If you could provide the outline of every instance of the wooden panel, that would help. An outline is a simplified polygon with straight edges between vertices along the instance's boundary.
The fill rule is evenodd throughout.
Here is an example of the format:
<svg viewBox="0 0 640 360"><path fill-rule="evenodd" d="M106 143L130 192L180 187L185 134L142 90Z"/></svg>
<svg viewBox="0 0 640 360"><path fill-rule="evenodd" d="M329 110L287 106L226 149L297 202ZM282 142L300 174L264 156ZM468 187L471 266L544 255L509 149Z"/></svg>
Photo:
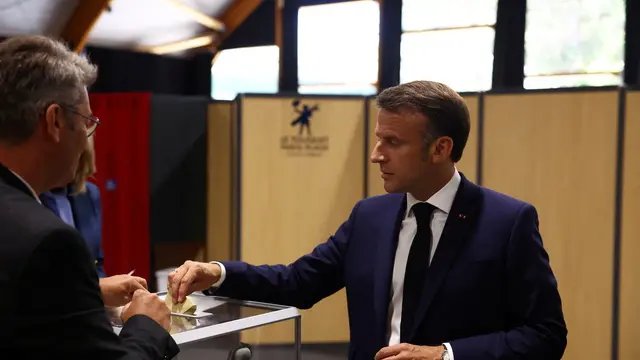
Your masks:
<svg viewBox="0 0 640 360"><path fill-rule="evenodd" d="M640 216L640 169L640 92L630 92L627 97L626 104L626 117L625 136L622 208L621 247L620 324L619 360L635 360L640 359L640 343L638 339L640 332L640 281L637 280L640 275L640 224L638 220Z"/></svg>
<svg viewBox="0 0 640 360"><path fill-rule="evenodd" d="M617 91L602 91L598 92L544 93L509 95L486 95L485 102L483 165L483 181L485 186L532 203L538 209L542 236L558 281L569 332L565 360L606 359L611 355L612 285L617 115Z"/></svg>
<svg viewBox="0 0 640 360"><path fill-rule="evenodd" d="M477 176L477 156L478 140L479 96L466 96L464 98L469 109L471 125L469 137L461 161L455 166L471 181L476 182ZM383 181L380 175L379 165L369 162L368 175L368 197L387 193L384 189ZM378 110L375 103L375 99L368 99L368 124L369 136L368 140L369 148L366 156L369 157L377 141L375 134L375 130Z"/></svg>
<svg viewBox="0 0 640 360"><path fill-rule="evenodd" d="M232 217L232 206L231 202L232 186L231 178L232 168L232 126L235 118L232 113L233 103L227 102L217 102L209 105L207 128L207 241L206 261L217 261L232 260L232 246L233 242L231 221Z"/></svg>
<svg viewBox="0 0 640 360"><path fill-rule="evenodd" d="M292 123L298 116L294 111L291 98L269 98L249 97L242 100L241 135L241 259L250 263L287 264L308 253L318 244L326 241L348 217L354 205L364 196L364 99L302 98L301 105L318 106L311 119L312 136L298 133L299 127L292 127ZM312 343L348 341L349 336L345 294L343 290L317 304L312 309L303 311L302 332L304 341ZM260 338L260 342L291 342L290 324L285 324L280 331L275 328Z"/></svg>
<svg viewBox="0 0 640 360"><path fill-rule="evenodd" d="M205 250L203 244L199 242L169 242L154 244L154 264L156 269L163 269L181 266L186 260L199 261L204 261L204 256ZM156 289L159 291L166 291L166 289Z"/></svg>

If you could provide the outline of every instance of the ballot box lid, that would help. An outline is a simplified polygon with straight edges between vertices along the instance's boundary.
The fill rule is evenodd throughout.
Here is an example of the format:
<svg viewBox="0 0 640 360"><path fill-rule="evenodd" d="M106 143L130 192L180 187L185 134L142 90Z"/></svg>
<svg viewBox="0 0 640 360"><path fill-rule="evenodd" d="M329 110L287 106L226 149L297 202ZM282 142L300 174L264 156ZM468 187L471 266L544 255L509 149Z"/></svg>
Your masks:
<svg viewBox="0 0 640 360"><path fill-rule="evenodd" d="M192 319L173 316L170 332L176 343L183 344L221 336L274 323L290 320L301 317L298 308L272 304L249 301L244 301L214 296L207 296L198 292L189 296L196 305L197 309L195 315L198 319ZM157 294L162 300L166 296L166 292L161 292ZM120 326L114 325L114 330L117 334L121 330Z"/></svg>

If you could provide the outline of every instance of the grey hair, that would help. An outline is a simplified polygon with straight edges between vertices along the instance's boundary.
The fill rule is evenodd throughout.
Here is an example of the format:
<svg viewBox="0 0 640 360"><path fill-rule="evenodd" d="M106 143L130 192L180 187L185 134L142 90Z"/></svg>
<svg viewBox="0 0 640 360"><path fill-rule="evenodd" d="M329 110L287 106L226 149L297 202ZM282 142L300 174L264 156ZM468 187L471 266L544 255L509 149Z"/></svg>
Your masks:
<svg viewBox="0 0 640 360"><path fill-rule="evenodd" d="M85 88L93 84L97 77L97 67L86 58L73 52L61 42L44 36L17 36L0 43L0 142L10 145L17 145L29 139L35 131L40 117L50 104L73 106L81 101Z"/></svg>

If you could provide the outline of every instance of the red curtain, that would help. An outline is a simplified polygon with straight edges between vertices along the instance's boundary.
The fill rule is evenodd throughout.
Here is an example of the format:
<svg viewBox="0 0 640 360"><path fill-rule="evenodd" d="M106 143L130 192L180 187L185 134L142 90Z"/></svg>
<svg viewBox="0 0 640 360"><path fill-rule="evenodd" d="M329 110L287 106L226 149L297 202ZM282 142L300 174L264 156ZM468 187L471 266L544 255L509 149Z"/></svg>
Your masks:
<svg viewBox="0 0 640 360"><path fill-rule="evenodd" d="M105 261L104 265L107 275L125 274L135 269L135 275L150 280L149 192L149 145L150 93L94 93L89 96L93 113L100 118L101 123L94 136L97 172L95 178L101 192L103 221L102 226L102 238Z"/></svg>

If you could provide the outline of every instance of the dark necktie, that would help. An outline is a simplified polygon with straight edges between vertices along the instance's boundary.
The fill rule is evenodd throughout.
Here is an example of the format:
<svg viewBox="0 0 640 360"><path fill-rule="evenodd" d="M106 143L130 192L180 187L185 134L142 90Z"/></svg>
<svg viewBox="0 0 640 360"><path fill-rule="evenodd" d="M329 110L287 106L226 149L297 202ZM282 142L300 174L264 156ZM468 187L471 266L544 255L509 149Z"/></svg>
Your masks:
<svg viewBox="0 0 640 360"><path fill-rule="evenodd" d="M415 235L409 252L404 280L404 283L401 328L401 341L406 342L411 340L406 338L411 330L416 315L429 265L432 240L432 234L430 225L431 221L431 215L435 207L427 203L416 203L412 208L417 224L417 231Z"/></svg>

